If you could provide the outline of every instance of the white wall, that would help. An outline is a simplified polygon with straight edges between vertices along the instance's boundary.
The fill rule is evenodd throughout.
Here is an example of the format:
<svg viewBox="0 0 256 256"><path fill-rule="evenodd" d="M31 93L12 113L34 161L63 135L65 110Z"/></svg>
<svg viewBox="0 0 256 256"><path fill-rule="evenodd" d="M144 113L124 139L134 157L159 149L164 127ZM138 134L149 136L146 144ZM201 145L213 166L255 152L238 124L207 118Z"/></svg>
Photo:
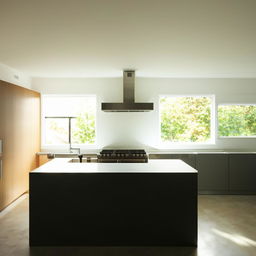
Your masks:
<svg viewBox="0 0 256 256"><path fill-rule="evenodd" d="M14 84L30 89L31 89L31 78L27 75L19 71L0 63L0 80L1 80Z"/></svg>
<svg viewBox="0 0 256 256"><path fill-rule="evenodd" d="M151 151L156 150L163 150L159 145L159 118L158 105L159 95L164 94L208 94L215 95L216 104L221 103L256 103L256 79L205 78L136 78L136 82L135 97L136 101L153 102L155 110L151 112L125 113L107 113L100 110L101 102L122 102L122 78L34 78L32 81L32 89L36 90L44 94L96 94L98 104L97 109L97 144L96 148L111 147L137 147L141 147ZM242 139L224 139L216 138L216 144L212 145L179 146L178 149L196 149L223 150L251 150L256 151L256 139L252 138Z"/></svg>

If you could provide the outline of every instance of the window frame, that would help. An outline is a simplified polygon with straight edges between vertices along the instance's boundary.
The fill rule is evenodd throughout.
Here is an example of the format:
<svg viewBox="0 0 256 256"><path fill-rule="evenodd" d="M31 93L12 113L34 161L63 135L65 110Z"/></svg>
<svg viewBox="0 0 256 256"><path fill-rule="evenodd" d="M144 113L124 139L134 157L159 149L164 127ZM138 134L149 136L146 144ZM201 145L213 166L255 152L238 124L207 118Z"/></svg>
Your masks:
<svg viewBox="0 0 256 256"><path fill-rule="evenodd" d="M98 102L97 95L95 94L41 94L41 149L44 150L68 150L69 152L69 143L65 144L53 144L55 145L45 143L45 136L46 130L45 132L46 127L45 122L44 103L44 99L48 97L94 97L95 99L96 106L95 107L95 142L92 144L82 144L72 143L72 147L78 147L81 149L96 149L98 144L98 127L97 123L98 117Z"/></svg>
<svg viewBox="0 0 256 256"><path fill-rule="evenodd" d="M220 139L250 139L254 138L255 140L256 136L256 135L254 136L220 136L219 133L219 120L218 116L219 111L217 110L219 110L219 106L237 105L240 106L256 106L256 103L218 103L216 109L216 115L217 123L216 130L217 138Z"/></svg>
<svg viewBox="0 0 256 256"><path fill-rule="evenodd" d="M169 148L183 146L198 146L207 145L205 146L211 145L215 145L216 143L216 110L215 95L213 94L161 94L159 95L158 104L158 144L160 148ZM163 142L161 138L161 116L160 105L160 101L162 97L173 97L171 98L180 97L194 97L199 98L204 97L208 97L211 99L211 103L210 110L211 110L210 127L211 131L210 132L210 139L206 142Z"/></svg>

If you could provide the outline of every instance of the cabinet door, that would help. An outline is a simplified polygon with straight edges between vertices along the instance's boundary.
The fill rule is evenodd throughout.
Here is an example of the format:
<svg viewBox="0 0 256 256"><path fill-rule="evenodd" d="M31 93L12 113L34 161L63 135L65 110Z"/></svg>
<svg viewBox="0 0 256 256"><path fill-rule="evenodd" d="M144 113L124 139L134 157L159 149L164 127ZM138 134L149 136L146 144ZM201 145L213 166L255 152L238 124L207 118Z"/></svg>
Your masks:
<svg viewBox="0 0 256 256"><path fill-rule="evenodd" d="M198 189L202 191L227 191L228 189L228 155L224 154L198 154L196 160L196 168L198 171Z"/></svg>
<svg viewBox="0 0 256 256"><path fill-rule="evenodd" d="M196 168L196 155L194 154L180 154L176 156L179 157L177 158L182 160L189 165L194 168Z"/></svg>
<svg viewBox="0 0 256 256"><path fill-rule="evenodd" d="M39 151L40 147L40 94L38 93L0 80L0 138L3 142L3 148L2 159L3 163L2 176L0 183L1 194L0 199L0 211L25 192L28 191L28 173L36 167L36 157L35 153Z"/></svg>
<svg viewBox="0 0 256 256"><path fill-rule="evenodd" d="M246 191L251 192L256 191L256 155L254 154L230 154L229 160L230 172L230 190L233 191Z"/></svg>
<svg viewBox="0 0 256 256"><path fill-rule="evenodd" d="M2 184L3 176L3 168L2 170L3 166L3 163L2 158L0 153L0 212L3 207L3 188Z"/></svg>
<svg viewBox="0 0 256 256"><path fill-rule="evenodd" d="M189 165L194 168L196 167L196 155L194 154L150 154L149 158L152 159L178 159L182 160Z"/></svg>
<svg viewBox="0 0 256 256"><path fill-rule="evenodd" d="M41 155L37 156L38 160L37 161L38 163L38 167L50 161L50 159L48 159L47 155Z"/></svg>

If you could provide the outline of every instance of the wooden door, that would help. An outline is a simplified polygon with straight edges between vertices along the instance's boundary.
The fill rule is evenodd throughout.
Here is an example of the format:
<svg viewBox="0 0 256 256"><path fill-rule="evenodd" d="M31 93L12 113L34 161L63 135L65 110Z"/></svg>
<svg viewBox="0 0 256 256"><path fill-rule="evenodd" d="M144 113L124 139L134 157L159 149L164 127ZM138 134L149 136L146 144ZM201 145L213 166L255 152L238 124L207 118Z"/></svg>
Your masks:
<svg viewBox="0 0 256 256"><path fill-rule="evenodd" d="M28 191L28 174L32 169L36 167L36 157L35 153L40 150L40 94L36 92L2 81L0 81L0 137L3 142L3 152L2 157L3 167L1 185L1 193L0 210L5 207L25 192Z"/></svg>
<svg viewBox="0 0 256 256"><path fill-rule="evenodd" d="M2 174L2 169L3 167L2 162L2 158L0 154L0 211L2 209L3 197L2 182L3 181Z"/></svg>

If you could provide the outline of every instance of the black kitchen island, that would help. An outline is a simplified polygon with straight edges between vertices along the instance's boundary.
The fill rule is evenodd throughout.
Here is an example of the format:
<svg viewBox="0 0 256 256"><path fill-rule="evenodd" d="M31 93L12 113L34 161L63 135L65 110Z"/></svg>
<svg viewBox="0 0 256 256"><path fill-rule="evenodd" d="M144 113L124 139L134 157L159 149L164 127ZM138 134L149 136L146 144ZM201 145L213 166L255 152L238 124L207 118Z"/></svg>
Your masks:
<svg viewBox="0 0 256 256"><path fill-rule="evenodd" d="M180 160L151 160L147 163L70 163L68 159L55 159L30 173L30 216L29 225L30 246L197 246L197 171Z"/></svg>

